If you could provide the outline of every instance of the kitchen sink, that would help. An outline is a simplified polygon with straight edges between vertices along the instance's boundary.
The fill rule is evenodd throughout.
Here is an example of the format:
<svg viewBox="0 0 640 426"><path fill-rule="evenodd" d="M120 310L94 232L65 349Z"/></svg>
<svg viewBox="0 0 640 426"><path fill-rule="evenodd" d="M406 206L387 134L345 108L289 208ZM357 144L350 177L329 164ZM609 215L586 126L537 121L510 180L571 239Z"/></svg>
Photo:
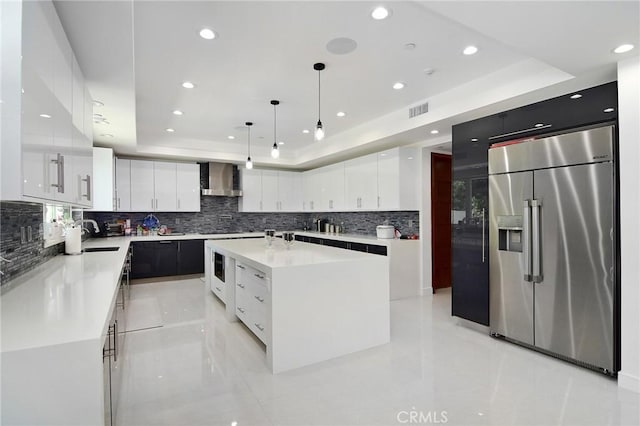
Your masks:
<svg viewBox="0 0 640 426"><path fill-rule="evenodd" d="M88 248L82 249L82 252L87 252L85 253L93 252L97 252L114 251L118 251L119 249L119 247L91 247L93 248Z"/></svg>
<svg viewBox="0 0 640 426"><path fill-rule="evenodd" d="M185 233L177 232L171 232L173 233L165 234L158 234L158 236L165 237L178 236L182 236L186 235Z"/></svg>

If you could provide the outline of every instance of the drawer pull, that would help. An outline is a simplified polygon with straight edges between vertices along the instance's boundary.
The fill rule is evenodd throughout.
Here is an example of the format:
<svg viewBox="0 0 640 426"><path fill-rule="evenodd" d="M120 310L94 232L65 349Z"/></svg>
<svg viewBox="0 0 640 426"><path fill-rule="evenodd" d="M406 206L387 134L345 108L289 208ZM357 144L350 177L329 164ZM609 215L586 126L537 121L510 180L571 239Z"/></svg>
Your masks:
<svg viewBox="0 0 640 426"><path fill-rule="evenodd" d="M222 291L221 288L217 287L214 288L220 292Z"/></svg>
<svg viewBox="0 0 640 426"><path fill-rule="evenodd" d="M238 282L237 286L243 289L246 287L242 284L240 283L239 283Z"/></svg>
<svg viewBox="0 0 640 426"><path fill-rule="evenodd" d="M237 307L237 309L239 312L244 314L245 312L245 310L239 307Z"/></svg>
<svg viewBox="0 0 640 426"><path fill-rule="evenodd" d="M254 324L260 331L264 331L264 327L263 327L259 324L258 323L254 323Z"/></svg>
<svg viewBox="0 0 640 426"><path fill-rule="evenodd" d="M237 264L237 267L244 270L245 269L246 269L244 266L239 264L238 266Z"/></svg>
<svg viewBox="0 0 640 426"><path fill-rule="evenodd" d="M262 275L256 273L256 274L253 275L262 280L266 278L264 277L266 276Z"/></svg>
<svg viewBox="0 0 640 426"><path fill-rule="evenodd" d="M258 296L254 296L255 299L262 303L264 302L264 298L262 298Z"/></svg>

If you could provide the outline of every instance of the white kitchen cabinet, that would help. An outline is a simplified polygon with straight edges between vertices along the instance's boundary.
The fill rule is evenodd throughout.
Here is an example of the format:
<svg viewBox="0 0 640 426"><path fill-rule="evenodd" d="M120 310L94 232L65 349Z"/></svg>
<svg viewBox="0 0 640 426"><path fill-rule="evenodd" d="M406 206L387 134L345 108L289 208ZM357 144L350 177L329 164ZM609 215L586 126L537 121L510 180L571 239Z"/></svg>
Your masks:
<svg viewBox="0 0 640 426"><path fill-rule="evenodd" d="M239 201L239 211L244 212L257 212L261 211L262 193L261 170L243 168L241 171L241 185L243 194Z"/></svg>
<svg viewBox="0 0 640 426"><path fill-rule="evenodd" d="M279 172L274 170L261 170L261 184L262 188L261 195L261 211L268 212L274 212L280 210L279 207L278 177Z"/></svg>
<svg viewBox="0 0 640 426"><path fill-rule="evenodd" d="M114 211L131 211L131 160L129 159L116 158L115 165L115 188Z"/></svg>
<svg viewBox="0 0 640 426"><path fill-rule="evenodd" d="M154 211L176 211L177 209L176 163L170 162L165 162L153 161L154 179L154 196L155 204Z"/></svg>
<svg viewBox="0 0 640 426"><path fill-rule="evenodd" d="M321 200L320 176L319 169L310 170L303 173L303 210L308 212L321 211Z"/></svg>
<svg viewBox="0 0 640 426"><path fill-rule="evenodd" d="M235 297L236 315L265 345L267 341L267 322L269 298L268 287L267 282L269 279L268 275L264 272L242 263L236 262L235 285Z"/></svg>
<svg viewBox="0 0 640 426"><path fill-rule="evenodd" d="M177 202L177 211L182 211L199 212L201 207L200 204L200 166L196 163L177 163L176 166Z"/></svg>
<svg viewBox="0 0 640 426"><path fill-rule="evenodd" d="M299 212L303 211L302 175L302 173L296 172L278 171L278 193L279 211L292 212Z"/></svg>
<svg viewBox="0 0 640 426"><path fill-rule="evenodd" d="M345 209L349 211L368 210L376 210L378 206L378 186L377 182L378 178L378 158L377 154L372 154L350 160L345 162Z"/></svg>
<svg viewBox="0 0 640 426"><path fill-rule="evenodd" d="M2 140L12 140L18 142L10 147L2 146L1 162L2 200L55 201L86 207L91 205L90 183L92 178L91 139L80 137L75 130L84 131L84 125L79 127L79 116L74 108L76 94L80 91L89 94L83 79L77 79L81 74L70 45L52 3L47 1L33 2L2 2L2 65L3 107L2 112ZM83 110L82 120L86 115Z"/></svg>
<svg viewBox="0 0 640 426"><path fill-rule="evenodd" d="M395 148L390 150L378 153L378 182L379 210L419 210L419 201L420 197L419 190L419 155L420 153L418 148Z"/></svg>
<svg viewBox="0 0 640 426"><path fill-rule="evenodd" d="M155 207L154 176L154 163L151 161L135 160L130 160L130 179L131 177L130 188L131 202L130 211L138 212L151 211L155 211Z"/></svg>
<svg viewBox="0 0 640 426"><path fill-rule="evenodd" d="M92 181L93 191L92 208L88 210L99 211L115 211L115 207L114 178L115 174L113 152L112 148L92 147L93 155L93 183ZM127 182L129 177L127 172Z"/></svg>
<svg viewBox="0 0 640 426"><path fill-rule="evenodd" d="M319 211L343 211L345 208L344 198L345 189L344 184L345 180L344 169L344 162L339 163L317 169L318 173L317 177L320 190L320 206Z"/></svg>

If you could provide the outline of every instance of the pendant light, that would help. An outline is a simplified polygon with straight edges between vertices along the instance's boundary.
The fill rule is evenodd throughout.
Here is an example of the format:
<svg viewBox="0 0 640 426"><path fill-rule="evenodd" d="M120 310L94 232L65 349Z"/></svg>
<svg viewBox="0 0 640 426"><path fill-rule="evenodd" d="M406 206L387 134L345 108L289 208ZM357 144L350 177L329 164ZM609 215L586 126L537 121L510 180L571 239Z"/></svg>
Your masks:
<svg viewBox="0 0 640 426"><path fill-rule="evenodd" d="M271 100L270 102L272 106L273 104L274 110L274 141L271 152L271 157L275 159L279 158L280 153L279 150L277 142L276 133L276 107L280 102L277 100Z"/></svg>
<svg viewBox="0 0 640 426"><path fill-rule="evenodd" d="M245 165L247 169L252 169L253 165L250 154L250 129L253 124L252 122L245 122L246 127L247 125L248 133L248 156Z"/></svg>
<svg viewBox="0 0 640 426"><path fill-rule="evenodd" d="M318 121L314 132L314 136L316 141L320 141L324 138L325 134L322 123L320 117L321 93L320 72L325 69L325 63L314 63L314 70L318 71Z"/></svg>

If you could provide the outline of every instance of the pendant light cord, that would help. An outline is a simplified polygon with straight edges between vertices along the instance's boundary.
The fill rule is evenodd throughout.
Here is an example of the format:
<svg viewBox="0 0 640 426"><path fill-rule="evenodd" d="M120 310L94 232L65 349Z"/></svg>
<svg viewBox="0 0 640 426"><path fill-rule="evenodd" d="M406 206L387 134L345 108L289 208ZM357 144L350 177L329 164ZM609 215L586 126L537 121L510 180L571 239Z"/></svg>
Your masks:
<svg viewBox="0 0 640 426"><path fill-rule="evenodd" d="M250 128L252 127L248 126L247 125L248 131L248 156L250 159Z"/></svg>
<svg viewBox="0 0 640 426"><path fill-rule="evenodd" d="M321 70L318 70L318 115L318 121L321 121L321 112L320 114L321 108L321 75L320 77Z"/></svg>
<svg viewBox="0 0 640 426"><path fill-rule="evenodd" d="M273 105L274 109L274 146L275 144L277 148L276 128L276 104Z"/></svg>

